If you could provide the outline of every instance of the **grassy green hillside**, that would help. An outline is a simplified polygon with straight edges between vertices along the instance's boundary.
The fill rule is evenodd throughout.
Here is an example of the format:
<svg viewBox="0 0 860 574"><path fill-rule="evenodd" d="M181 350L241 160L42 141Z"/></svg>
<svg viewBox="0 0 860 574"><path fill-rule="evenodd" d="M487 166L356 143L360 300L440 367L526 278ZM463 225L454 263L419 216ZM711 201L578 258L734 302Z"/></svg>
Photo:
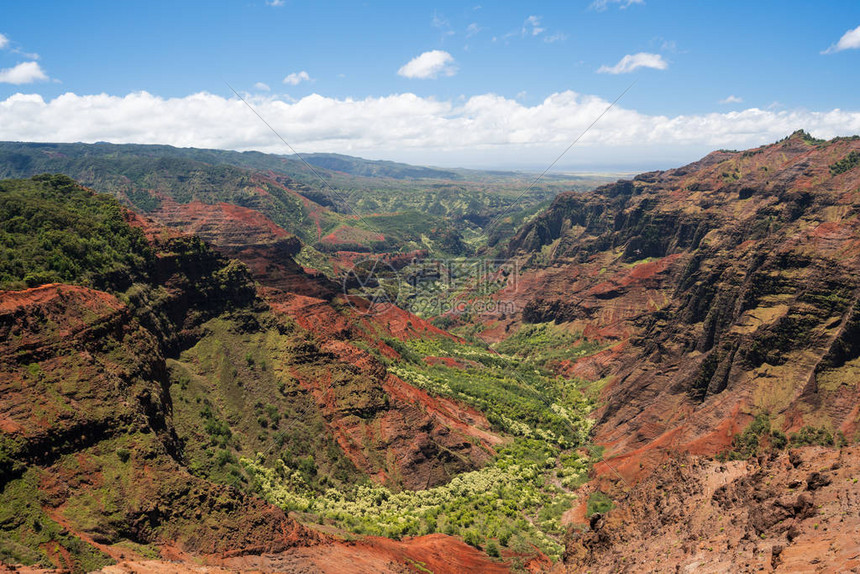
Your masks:
<svg viewBox="0 0 860 574"><path fill-rule="evenodd" d="M0 180L0 289L18 288L53 282L73 283L103 287L112 283L129 283L137 270L152 262L152 253L140 229L130 227L126 222L126 210L112 197L92 193L64 175L42 175L29 180Z"/></svg>

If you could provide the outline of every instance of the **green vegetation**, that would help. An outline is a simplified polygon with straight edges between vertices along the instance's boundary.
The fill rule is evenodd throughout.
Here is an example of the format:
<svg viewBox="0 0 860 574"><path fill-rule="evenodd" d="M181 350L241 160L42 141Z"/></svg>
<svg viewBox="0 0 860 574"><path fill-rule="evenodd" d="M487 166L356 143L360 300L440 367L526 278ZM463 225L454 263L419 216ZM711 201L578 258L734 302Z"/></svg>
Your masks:
<svg viewBox="0 0 860 574"><path fill-rule="evenodd" d="M573 455L563 461L557 456L559 451L538 440L518 439L512 445L501 450L493 464L481 470L459 475L445 485L421 491L393 492L386 487L365 483L348 490L329 489L320 493L308 487L300 471L280 462L272 469L257 459L241 459L244 466L254 477L265 497L283 508L299 512L299 516L315 517L356 533L378 535L394 538L439 532L463 537L466 542L480 548L490 540L502 546L527 550L531 543L557 558L562 550L560 539L563 532L560 522L561 514L571 507L574 498L568 489L555 484L556 471L569 468L583 479L589 467L589 461Z"/></svg>
<svg viewBox="0 0 860 574"><path fill-rule="evenodd" d="M40 175L28 180L14 180L0 181L0 289L18 289L54 282L72 283L103 288L115 285L130 285L132 277L152 259L152 254L141 231L128 225L125 211L113 197L91 193L64 175Z"/></svg>
<svg viewBox="0 0 860 574"><path fill-rule="evenodd" d="M844 158L830 165L830 174L834 176L847 172L860 164L860 152L852 151Z"/></svg>
<svg viewBox="0 0 860 574"><path fill-rule="evenodd" d="M560 378L555 378L516 357L501 354L488 349L443 338L408 341L405 345L409 350L406 356L410 359L390 366L389 370L411 384L436 394L451 397L471 405L482 411L496 428L515 435L531 438L536 437L562 447L576 446L585 442L590 428L590 420L582 416L591 409L591 402L582 395L576 386ZM453 359L454 366L447 366L444 361L431 360L434 364L429 366L423 357Z"/></svg>
<svg viewBox="0 0 860 574"><path fill-rule="evenodd" d="M305 268L320 272L333 277L335 273L331 260L327 256L316 249L308 245L303 243L300 252L293 258L296 262Z"/></svg>
<svg viewBox="0 0 860 574"><path fill-rule="evenodd" d="M168 361L172 381L171 394L177 431L184 442L190 469L196 475L248 491L257 488L238 460L249 453L264 452L267 465L283 462L299 470L307 486L318 491L353 484L364 479L333 441L311 397L300 391L299 385L290 373L294 347L309 347L304 334L293 326L268 315L225 314L204 324L206 335L193 347L183 352L178 359ZM321 376L315 366L303 365L309 376ZM256 325L249 333L248 325Z"/></svg>
<svg viewBox="0 0 860 574"><path fill-rule="evenodd" d="M527 553L532 544L555 558L562 552L560 516L573 505L573 490L585 482L589 470L596 458L583 452L591 422L587 417L592 405L573 386L524 365L518 358L504 355L479 346L443 338L388 341L404 358L389 364L389 371L432 394L447 396L479 408L497 429L516 436L512 443L500 448L494 462L480 470L459 475L447 484L423 491L396 491L365 481L348 488L320 490L309 483L307 475L294 463L279 460L272 464L263 455L241 458L241 464L267 499L310 520L324 521L355 533L399 537L439 532L462 537L468 544L485 549L504 547Z"/></svg>
<svg viewBox="0 0 860 574"><path fill-rule="evenodd" d="M36 468L30 468L21 477L6 484L0 493L0 564L6 563L39 565L45 568L54 568L51 556L67 552L74 572L91 572L113 563L111 559L77 537L50 517L43 509L48 507L49 495L37 488L45 472Z"/></svg>
<svg viewBox="0 0 860 574"><path fill-rule="evenodd" d="M588 446L592 401L584 397L574 383L550 375L540 364L556 358L553 348L581 338L558 330L549 325L530 326L505 349L513 354L504 354L477 344L437 337L406 341L385 340L402 358L396 361L386 360L390 372L431 394L449 397L481 409L496 430L515 436L514 442L500 449L493 463L482 469L455 477L450 483L423 491L396 491L363 480L350 487L320 489L299 461L274 460L264 454L239 459L251 481L267 499L312 521L322 521L355 533L388 536L393 538L438 532L459 536L472 545L490 551L504 546L525 553L532 544L551 556L558 557L561 551L561 515L572 506L573 491L587 480L588 469L601 456L600 449L589 449L586 455L581 447ZM536 359L519 356L532 343L545 352ZM577 357L600 348L584 341L581 346L573 345ZM613 502L598 498L591 501L589 506L607 511Z"/></svg>
<svg viewBox="0 0 860 574"><path fill-rule="evenodd" d="M396 375L429 392L479 408L503 440L490 464L426 491L401 491L396 476L385 486L376 485L354 466L334 440L307 384L324 379L329 399L358 425L389 404L384 388L320 350L314 336L254 303L253 285L243 264L221 260L197 237L165 239L151 248L140 230L129 226L125 210L116 199L85 190L64 176L39 176L32 179L0 183L2 286L19 287L57 280L109 289L127 304L133 318L123 336L113 333L93 343L91 354L71 354L49 369L30 357L20 367L20 376L47 398L33 414L48 428L75 415L68 398L81 401L99 434L91 445L57 445L51 471L62 477L94 476L99 478L63 498L63 516L83 531L99 532L112 541L123 540L131 509L145 509L144 501L154 496L153 484L172 493L201 478L262 495L306 519L327 522L348 531L395 537L436 532L453 534L497 557L501 546L526 555L536 547L557 558L562 551L562 519L595 459L587 448L592 404L573 383L552 375L543 364L592 352L601 347L545 325L524 333L502 352L442 337L389 343L402 354L398 361L376 355ZM0 445L1 502L25 499L29 504L19 517L0 513L0 559L48 565L62 546L77 561L74 570L94 570L110 561L49 518L40 467L19 462L21 445L5 439ZM462 239L434 218L407 212L373 217L399 242L447 253L461 249ZM191 178L198 183L176 189L180 201L251 201L250 180L231 188L235 173L227 169ZM163 191L187 165L164 160L163 171L153 180L141 166L136 184ZM139 419L134 400L125 400L126 395L154 407L150 425L171 424L178 440L125 422ZM171 288L150 283L157 260L181 267ZM364 452L378 468L386 468L385 451L369 444ZM185 508L157 528L187 529ZM225 181L219 192L201 197L195 188ZM146 467L148 484L136 481L133 469ZM537 357L526 357L525 346L533 343L541 349ZM146 201L128 189L117 195L131 201ZM181 466L164 451L173 448L181 453ZM571 344L571 355L561 356L554 347ZM198 303L183 308L176 292ZM100 378L121 372L122 383ZM159 530L157 534L183 536L186 532ZM93 363L104 360L109 369L97 369ZM161 404L165 381L170 397ZM287 210L277 217L301 217ZM181 503L171 499L170 513ZM158 362L166 355L167 371ZM157 408L169 404L168 414Z"/></svg>
<svg viewBox="0 0 860 574"><path fill-rule="evenodd" d="M745 430L733 438L732 449L722 454L717 458L732 460L744 460L758 455L769 450L780 450L790 446L805 446L812 445L841 447L847 445L847 439L841 431L834 433L823 427L804 426L800 431L791 434L787 437L784 432L771 428L770 417L765 413L759 413Z"/></svg>
<svg viewBox="0 0 860 574"><path fill-rule="evenodd" d="M787 141L793 137L799 137L803 141L808 144L813 145L818 145L826 143L826 140L817 138L814 137L803 129L800 129L787 136L781 139L776 142L778 144Z"/></svg>
<svg viewBox="0 0 860 574"><path fill-rule="evenodd" d="M733 449L728 454L729 460L741 460L749 458L758 454L762 441L762 437L771 437L775 440L776 444L785 445L785 436L779 431L771 431L771 425L769 415L763 413L759 413L743 432L735 436L732 443Z"/></svg>
<svg viewBox="0 0 860 574"><path fill-rule="evenodd" d="M593 514L600 513L606 513L614 507L614 503L608 495L600 491L597 491L590 494L587 503L587 509L586 516L590 518Z"/></svg>
<svg viewBox="0 0 860 574"><path fill-rule="evenodd" d="M574 361L593 354L605 349L607 345L586 339L579 333L572 333L552 323L524 324L517 332L497 345L495 349L501 353L519 356L529 364L552 367L562 361Z"/></svg>
<svg viewBox="0 0 860 574"><path fill-rule="evenodd" d="M842 431L838 431L834 434L829 429L810 426L804 426L798 432L790 434L790 441L792 445L799 446L809 445L832 446L842 447L847 445L847 440Z"/></svg>

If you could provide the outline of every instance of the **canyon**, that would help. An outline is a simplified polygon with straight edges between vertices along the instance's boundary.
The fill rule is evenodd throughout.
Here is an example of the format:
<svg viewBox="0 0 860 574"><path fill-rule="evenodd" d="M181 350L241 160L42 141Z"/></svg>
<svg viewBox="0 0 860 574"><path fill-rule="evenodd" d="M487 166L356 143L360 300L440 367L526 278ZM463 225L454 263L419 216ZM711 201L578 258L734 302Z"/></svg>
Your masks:
<svg viewBox="0 0 860 574"><path fill-rule="evenodd" d="M856 483L860 421L860 138L820 140L798 131L780 142L745 151L719 150L688 166L556 195L548 207L511 219L508 237L469 245L476 257L516 262L516 271L487 293L457 293L454 298L494 301L493 311L423 317L395 305L378 314L340 279L357 260L382 258L404 278L425 258L453 256L449 231L435 227L425 244L416 243L396 225L369 239L359 220L317 203L313 184L267 169L194 163L193 178L175 167L142 177L120 162L91 175L87 188L64 176L38 176L1 187L5 246L34 245L60 222L83 220L92 246L105 237L126 237L125 250L90 262L68 238L55 236L59 251L23 269L10 255L0 299L0 510L0 560L19 567L108 572L207 571L335 572L594 571L849 571L860 566L860 488ZM3 162L5 174L20 177L34 161L15 156ZM381 529L373 529L375 513L397 504ZM463 238L479 233L466 216L456 229ZM41 170L55 158L48 153L36 163Z"/></svg>

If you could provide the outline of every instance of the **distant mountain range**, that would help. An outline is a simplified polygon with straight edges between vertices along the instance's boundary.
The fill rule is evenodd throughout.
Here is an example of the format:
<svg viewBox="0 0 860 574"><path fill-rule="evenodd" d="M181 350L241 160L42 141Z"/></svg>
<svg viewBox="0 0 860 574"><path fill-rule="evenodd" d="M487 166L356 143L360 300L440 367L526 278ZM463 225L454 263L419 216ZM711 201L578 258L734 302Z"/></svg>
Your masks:
<svg viewBox="0 0 860 574"><path fill-rule="evenodd" d="M597 178L556 177L524 194L533 176L511 172L484 172L469 170L444 170L330 154L310 154L303 157L314 169L295 157L249 152L179 148L157 145L71 144L0 142L0 177L19 178L44 173L62 173L98 191L114 195L130 207L173 227L188 225L191 219L221 203L257 211L307 245L326 252L338 251L379 252L424 249L440 252L465 249L464 236L476 239L475 248L486 242L486 235L498 239L518 221L563 190L586 188L604 180ZM195 227L207 240L215 237ZM495 230L482 229L494 221ZM496 222L499 213L507 216Z"/></svg>

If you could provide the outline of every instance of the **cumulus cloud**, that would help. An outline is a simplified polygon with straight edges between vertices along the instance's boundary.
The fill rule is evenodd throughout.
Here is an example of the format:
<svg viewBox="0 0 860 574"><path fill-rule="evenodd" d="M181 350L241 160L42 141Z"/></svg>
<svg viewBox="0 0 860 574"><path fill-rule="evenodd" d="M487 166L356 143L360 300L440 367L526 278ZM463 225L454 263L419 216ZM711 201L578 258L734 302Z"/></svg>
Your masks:
<svg viewBox="0 0 860 574"><path fill-rule="evenodd" d="M624 9L634 4L645 4L644 0L594 0L590 6L591 9L598 11L604 11L611 5L615 4L619 5L619 8Z"/></svg>
<svg viewBox="0 0 860 574"><path fill-rule="evenodd" d="M18 85L32 83L38 81L45 81L49 79L48 77L37 62L24 62L13 67L0 70L0 83L6 83Z"/></svg>
<svg viewBox="0 0 860 574"><path fill-rule="evenodd" d="M849 49L860 49L860 25L856 28L845 32L838 42L822 52L822 54L829 54Z"/></svg>
<svg viewBox="0 0 860 574"><path fill-rule="evenodd" d="M270 86L263 82L258 82L254 84L254 88L259 91L265 91L267 92L271 90Z"/></svg>
<svg viewBox="0 0 860 574"><path fill-rule="evenodd" d="M668 64L661 55L651 53L641 52L636 54L626 55L614 66L602 66L596 71L599 73L620 74L625 73L629 73L639 68L649 68L663 70L668 69Z"/></svg>
<svg viewBox="0 0 860 574"><path fill-rule="evenodd" d="M603 98L567 91L552 95L534 105L492 94L448 101L406 93L360 99L339 99L313 94L292 102L267 95L249 96L248 101L299 152L335 152L421 163L496 167L548 163L606 109L609 103ZM35 94L16 94L0 101L0 140L144 143L285 153L283 146L240 100L202 92L179 98L162 98L143 91L122 96L64 94L48 101ZM824 138L860 133L860 111L765 110L753 108L733 112L675 116L649 115L615 105L565 158L565 162L632 163L648 158L663 161L665 167L696 159L711 149L752 147L777 140L800 128Z"/></svg>
<svg viewBox="0 0 860 574"><path fill-rule="evenodd" d="M302 70L303 71L291 73L284 78L283 83L295 86L299 84L304 81L310 81L311 79L309 75L306 71Z"/></svg>
<svg viewBox="0 0 860 574"><path fill-rule="evenodd" d="M8 47L9 45L9 41L8 37L1 33L0 34L0 49L4 49Z"/></svg>
<svg viewBox="0 0 860 574"><path fill-rule="evenodd" d="M412 79L435 79L440 75L449 76L453 76L457 70L453 58L450 53L440 50L433 50L425 52L414 58L397 71L400 76Z"/></svg>
<svg viewBox="0 0 860 574"><path fill-rule="evenodd" d="M742 103L743 99L740 97L733 95L729 95L729 96L719 101L720 104L731 104Z"/></svg>

